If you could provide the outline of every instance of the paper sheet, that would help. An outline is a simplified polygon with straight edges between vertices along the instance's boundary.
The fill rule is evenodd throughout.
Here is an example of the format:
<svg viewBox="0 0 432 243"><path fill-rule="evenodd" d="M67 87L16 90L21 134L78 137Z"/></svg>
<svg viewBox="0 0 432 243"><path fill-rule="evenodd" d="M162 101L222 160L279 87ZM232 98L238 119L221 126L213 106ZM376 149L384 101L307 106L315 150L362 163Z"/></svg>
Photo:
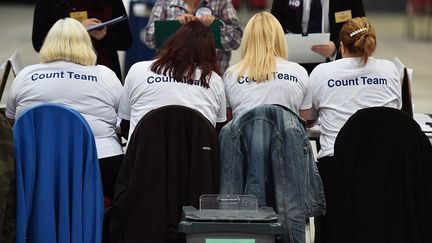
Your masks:
<svg viewBox="0 0 432 243"><path fill-rule="evenodd" d="M288 60L299 63L318 63L325 62L326 58L317 53L312 51L311 49L313 45L327 44L330 40L330 33L316 33L314 34L310 34L306 36L302 36L302 34L286 34L286 37L288 45Z"/></svg>
<svg viewBox="0 0 432 243"><path fill-rule="evenodd" d="M432 133L432 119L429 115L420 113L414 113L414 117L415 121L419 124L423 132L425 132ZM432 136L432 134L429 135Z"/></svg>

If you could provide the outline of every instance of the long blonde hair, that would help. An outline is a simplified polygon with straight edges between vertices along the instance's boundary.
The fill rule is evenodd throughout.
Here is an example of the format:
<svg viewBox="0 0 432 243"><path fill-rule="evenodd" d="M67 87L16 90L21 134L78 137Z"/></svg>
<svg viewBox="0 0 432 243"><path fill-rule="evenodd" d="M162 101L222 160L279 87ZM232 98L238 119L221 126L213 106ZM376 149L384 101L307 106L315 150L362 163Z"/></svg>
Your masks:
<svg viewBox="0 0 432 243"><path fill-rule="evenodd" d="M361 64L364 65L367 63L368 59L372 54L375 50L377 44L375 31L372 25L368 21L367 17L358 17L349 20L344 24L340 32L340 40L347 51L353 56L361 57Z"/></svg>
<svg viewBox="0 0 432 243"><path fill-rule="evenodd" d="M82 24L76 20L71 18L65 18L57 21L51 28L46 37L39 54L40 60L42 63L46 63L60 60L67 61L87 66L95 65L96 61L96 54L93 48L90 37Z"/></svg>
<svg viewBox="0 0 432 243"><path fill-rule="evenodd" d="M278 20L273 15L268 12L261 12L254 15L248 22L245 28L241 44L241 54L242 60L233 67L240 70L237 78L243 75L247 72L249 79L254 80L258 83L273 79L273 76L276 70L276 58L279 57L284 59L288 59L288 49L284 32L282 27Z"/></svg>

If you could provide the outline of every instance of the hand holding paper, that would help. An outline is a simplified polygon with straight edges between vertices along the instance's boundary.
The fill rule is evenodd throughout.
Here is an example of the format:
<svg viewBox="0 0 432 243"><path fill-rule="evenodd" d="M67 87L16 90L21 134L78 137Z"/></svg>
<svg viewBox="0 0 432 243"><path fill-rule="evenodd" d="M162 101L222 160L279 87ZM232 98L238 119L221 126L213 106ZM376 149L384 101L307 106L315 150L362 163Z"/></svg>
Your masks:
<svg viewBox="0 0 432 243"><path fill-rule="evenodd" d="M331 57L335 54L336 48L334 42L330 41L329 40L328 44L313 45L311 48L311 50L321 55L326 58L330 58Z"/></svg>
<svg viewBox="0 0 432 243"><path fill-rule="evenodd" d="M102 24L100 20L95 18L89 18L91 19L87 19L81 22L85 28L86 28L89 33L90 36L97 40L101 40L106 34L107 33L106 26L96 29L94 26L97 26ZM93 30L89 31L90 28L93 28Z"/></svg>
<svg viewBox="0 0 432 243"><path fill-rule="evenodd" d="M185 24L191 21L195 21L197 17L191 14L181 14L183 15L180 15L176 18L181 24Z"/></svg>
<svg viewBox="0 0 432 243"><path fill-rule="evenodd" d="M299 63L318 63L325 62L326 58L322 55L312 50L312 47L318 45L325 45L329 44L330 33L318 33L316 34L310 34L306 36L302 36L301 34L288 34L286 35L288 46L289 60Z"/></svg>
<svg viewBox="0 0 432 243"><path fill-rule="evenodd" d="M128 17L125 15L118 17L108 21L101 23L98 19L99 23L91 26L85 26L88 32L94 31L95 30L99 30L104 28L122 21L127 19Z"/></svg>
<svg viewBox="0 0 432 243"><path fill-rule="evenodd" d="M210 15L205 15L197 17L205 26L210 26L216 18L214 17L216 16Z"/></svg>

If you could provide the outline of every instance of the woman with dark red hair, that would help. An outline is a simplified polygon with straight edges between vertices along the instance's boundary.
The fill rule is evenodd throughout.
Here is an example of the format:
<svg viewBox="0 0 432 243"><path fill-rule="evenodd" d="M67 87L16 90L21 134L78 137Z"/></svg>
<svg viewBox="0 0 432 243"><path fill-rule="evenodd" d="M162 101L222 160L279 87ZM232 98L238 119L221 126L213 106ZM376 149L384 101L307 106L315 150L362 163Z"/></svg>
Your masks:
<svg viewBox="0 0 432 243"><path fill-rule="evenodd" d="M182 105L197 110L203 115L215 126L217 122L224 122L226 118L226 106L224 86L217 61L214 41L211 29L200 21L196 20L184 24L162 47L156 60L139 62L133 65L126 76L123 94L120 102L119 117L131 122L128 134L131 135L139 120L148 112L163 106L172 105Z"/></svg>

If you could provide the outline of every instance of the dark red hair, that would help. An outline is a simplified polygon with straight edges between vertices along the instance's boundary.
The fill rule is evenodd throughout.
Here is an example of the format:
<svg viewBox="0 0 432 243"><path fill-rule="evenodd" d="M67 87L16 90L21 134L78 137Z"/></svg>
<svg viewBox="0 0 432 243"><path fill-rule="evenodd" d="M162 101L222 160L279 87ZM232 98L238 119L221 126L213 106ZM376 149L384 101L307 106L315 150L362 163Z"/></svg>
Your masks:
<svg viewBox="0 0 432 243"><path fill-rule="evenodd" d="M175 78L178 82L182 82L192 84L195 78L195 72L199 67L202 71L199 79L201 84L205 87L209 87L209 80L213 71L220 75L220 69L217 62L214 39L211 29L203 24L199 21L192 21L185 24L170 37L161 49L156 61L151 66L150 70L156 73Z"/></svg>

